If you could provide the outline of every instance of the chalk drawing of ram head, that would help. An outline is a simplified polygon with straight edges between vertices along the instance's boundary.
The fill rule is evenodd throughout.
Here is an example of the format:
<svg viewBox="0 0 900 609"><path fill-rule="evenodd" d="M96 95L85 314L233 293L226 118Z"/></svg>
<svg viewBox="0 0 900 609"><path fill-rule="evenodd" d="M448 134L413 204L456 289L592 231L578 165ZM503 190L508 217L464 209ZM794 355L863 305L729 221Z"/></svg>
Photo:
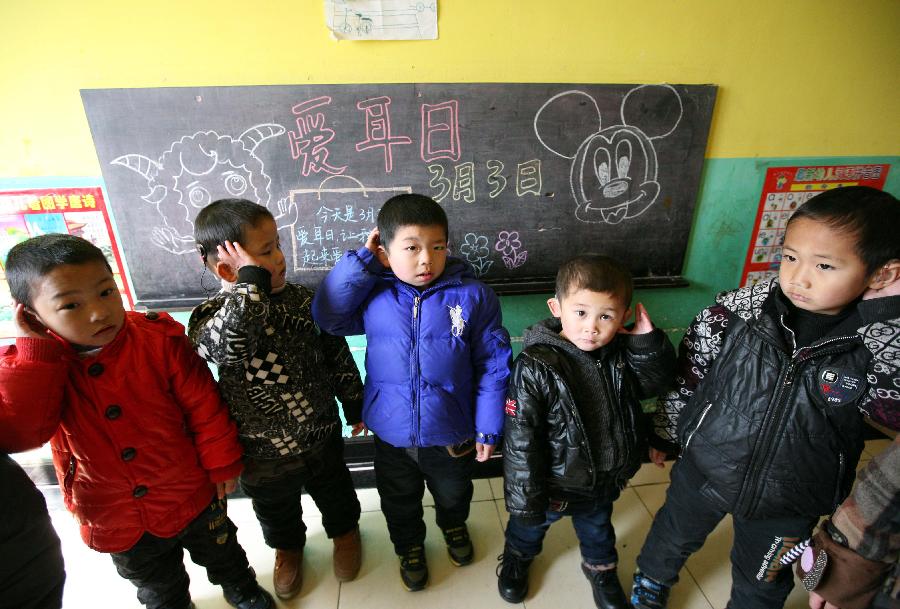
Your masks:
<svg viewBox="0 0 900 609"><path fill-rule="evenodd" d="M183 137L176 141L155 160L143 154L127 154L112 160L111 164L126 167L146 178L148 190L142 199L156 208L158 225L152 226L151 240L157 247L178 255L196 251L193 238L193 221L200 209L219 198L245 198L266 206L276 219L276 224L281 228L295 224L297 217L297 207L286 198L272 204L270 190L271 180L262 161L255 153L257 146L265 140L278 137L286 131L281 125L266 123L249 128L236 138L211 131L200 131Z"/></svg>
<svg viewBox="0 0 900 609"><path fill-rule="evenodd" d="M654 141L666 137L677 128L683 113L683 106L678 92L670 85L642 85L630 90L623 98L620 109L620 123L603 128L600 110L595 99L583 91L573 90L563 92L548 99L535 114L534 129L541 144L556 155L571 160L570 173L571 192L576 204L576 218L582 222L616 224L644 213L658 198L660 186L657 181L658 163Z"/></svg>

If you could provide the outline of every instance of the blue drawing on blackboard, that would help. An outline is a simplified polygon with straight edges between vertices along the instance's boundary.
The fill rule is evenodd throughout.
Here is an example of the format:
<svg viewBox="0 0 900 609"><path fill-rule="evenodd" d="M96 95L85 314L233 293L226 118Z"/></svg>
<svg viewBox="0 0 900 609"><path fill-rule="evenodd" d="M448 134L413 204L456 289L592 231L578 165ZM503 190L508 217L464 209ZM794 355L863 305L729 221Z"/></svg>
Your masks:
<svg viewBox="0 0 900 609"><path fill-rule="evenodd" d="M505 266L509 269L517 268L526 262L527 258L527 250L523 250L518 231L499 231L497 242L494 249L500 252Z"/></svg>
<svg viewBox="0 0 900 609"><path fill-rule="evenodd" d="M460 248L460 252L474 268L477 276L482 276L486 274L494 262L488 259L490 252L488 245L488 238L483 235L477 235L474 233L467 233L464 237L464 241Z"/></svg>
<svg viewBox="0 0 900 609"><path fill-rule="evenodd" d="M250 199L267 207L274 216L279 229L289 227L296 223L298 216L297 206L287 197L272 203L270 189L271 180L262 161L255 153L257 146L264 141L282 135L286 129L280 125L266 123L249 128L236 138L211 131L200 131L183 137L176 141L155 160L138 153L121 155L109 163L129 168L145 178L149 189L142 199L155 207L158 213L157 224L150 222L151 240L155 246L177 255L196 252L193 237L193 221L200 209L217 199L237 197ZM285 254L290 260L293 249L285 246Z"/></svg>
<svg viewBox="0 0 900 609"><path fill-rule="evenodd" d="M644 213L658 198L661 186L657 181L657 157L654 141L665 138L677 128L683 113L683 106L678 92L670 85L641 85L630 90L623 98L620 109L619 124L603 127L600 109L595 99L583 91L569 90L551 97L535 114L534 129L541 144L556 155L571 160L570 179L571 192L576 203L575 217L582 222L616 224ZM580 118L572 130L572 116Z"/></svg>

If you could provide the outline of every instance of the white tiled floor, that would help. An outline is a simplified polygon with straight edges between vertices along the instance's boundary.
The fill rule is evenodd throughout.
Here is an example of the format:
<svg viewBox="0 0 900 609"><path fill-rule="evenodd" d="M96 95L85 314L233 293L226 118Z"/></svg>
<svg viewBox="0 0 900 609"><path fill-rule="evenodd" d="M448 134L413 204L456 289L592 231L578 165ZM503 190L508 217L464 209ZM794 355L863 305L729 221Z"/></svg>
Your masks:
<svg viewBox="0 0 900 609"><path fill-rule="evenodd" d="M450 564L431 509L425 509L429 529L426 549L430 573L429 585L423 592L409 593L402 588L397 572L398 568L374 488L358 491L364 512L361 521L364 550L363 567L357 580L340 585L331 574L331 542L327 539L314 504L304 498L304 519L309 529L304 559L304 583L300 596L278 605L283 608L346 609L457 609L470 606L485 609L510 607L497 593L495 570L497 555L502 552L506 516L502 496L502 479L476 480L469 526L476 550L476 562L460 569ZM52 510L53 521L62 540L68 574L64 602L65 609L109 608L114 609L140 609L132 585L117 575L108 556L91 551L80 540L72 518L63 510ZM521 606L531 609L577 609L593 607L590 589L580 570L578 544L569 519L565 519L550 529L543 551L531 567L530 594ZM729 553L731 538L731 519L725 519L708 539L704 547L690 558L670 601L670 609L725 609L730 587ZM670 464L664 470L646 464L615 504L614 519L620 555L620 574L627 591L637 555L655 513L664 500ZM273 552L265 546L248 499L236 499L229 503L229 513L240 529L239 538L263 585L271 591ZM227 609L219 589L208 583L203 570L186 559L193 598L198 609ZM809 605L799 585L788 598L787 609L804 609ZM869 441L862 458L866 461L889 445L887 440ZM433 505L430 496L426 496L426 505Z"/></svg>

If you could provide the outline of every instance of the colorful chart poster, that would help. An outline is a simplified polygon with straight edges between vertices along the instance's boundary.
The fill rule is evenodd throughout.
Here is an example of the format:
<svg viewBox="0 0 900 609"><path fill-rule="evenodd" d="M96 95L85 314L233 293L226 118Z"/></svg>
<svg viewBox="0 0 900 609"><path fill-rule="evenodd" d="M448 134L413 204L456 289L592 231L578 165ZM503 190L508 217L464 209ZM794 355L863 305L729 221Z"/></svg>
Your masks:
<svg viewBox="0 0 900 609"><path fill-rule="evenodd" d="M0 341L8 342L15 337L12 300L3 265L10 250L18 243L31 237L51 233L66 233L82 237L90 241L103 251L112 269L126 309L133 309L132 294L123 270L119 250L114 237L108 210L99 187L87 188L67 188L0 191Z"/></svg>
<svg viewBox="0 0 900 609"><path fill-rule="evenodd" d="M777 275L781 259L781 253L787 222L796 209L817 194L825 190L847 186L862 185L883 189L890 164L872 164L867 165L809 166L777 167L768 168L761 195L758 211L742 275L741 286L749 286Z"/></svg>

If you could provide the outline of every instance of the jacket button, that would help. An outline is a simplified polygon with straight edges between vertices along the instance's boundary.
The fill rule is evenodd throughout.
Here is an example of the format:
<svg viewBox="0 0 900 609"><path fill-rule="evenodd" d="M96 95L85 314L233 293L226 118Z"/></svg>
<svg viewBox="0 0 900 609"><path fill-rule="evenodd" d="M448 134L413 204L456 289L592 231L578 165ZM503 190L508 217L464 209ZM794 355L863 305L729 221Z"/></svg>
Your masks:
<svg viewBox="0 0 900 609"><path fill-rule="evenodd" d="M123 449L121 453L121 458L125 461L129 461L135 458L136 454L136 450L132 447L128 447Z"/></svg>
<svg viewBox="0 0 900 609"><path fill-rule="evenodd" d="M94 377L98 376L103 373L104 369L103 363L95 362L88 367L87 371L90 376Z"/></svg>
<svg viewBox="0 0 900 609"><path fill-rule="evenodd" d="M140 498L146 495L148 491L147 486L139 485L133 489L133 496L136 498Z"/></svg>
<svg viewBox="0 0 900 609"><path fill-rule="evenodd" d="M110 420L114 420L120 417L122 413L121 406L113 404L115 405L109 405L105 412L105 416Z"/></svg>
<svg viewBox="0 0 900 609"><path fill-rule="evenodd" d="M147 312L145 315L146 319L151 320L155 320L159 318L159 314L156 312L150 311L152 312Z"/></svg>

